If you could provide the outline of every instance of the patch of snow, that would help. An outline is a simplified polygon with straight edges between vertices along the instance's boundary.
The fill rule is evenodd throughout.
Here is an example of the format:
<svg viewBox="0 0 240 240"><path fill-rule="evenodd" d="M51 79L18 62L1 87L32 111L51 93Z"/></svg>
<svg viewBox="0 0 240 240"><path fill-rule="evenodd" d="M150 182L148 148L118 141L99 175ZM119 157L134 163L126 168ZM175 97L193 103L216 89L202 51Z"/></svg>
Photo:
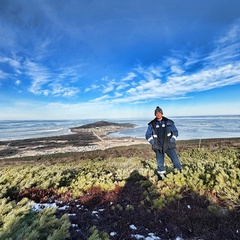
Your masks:
<svg viewBox="0 0 240 240"><path fill-rule="evenodd" d="M160 237L154 235L154 233L150 233L148 234L149 236L145 238L145 236L138 234L132 234L131 237L133 237L137 239L153 240L161 240L161 238L158 238Z"/></svg>
<svg viewBox="0 0 240 240"><path fill-rule="evenodd" d="M76 216L76 213L71 213L73 214L68 214L68 216Z"/></svg>
<svg viewBox="0 0 240 240"><path fill-rule="evenodd" d="M177 236L175 240L184 240L184 239L178 236Z"/></svg>
<svg viewBox="0 0 240 240"><path fill-rule="evenodd" d="M71 224L72 228L78 228L78 224Z"/></svg>
<svg viewBox="0 0 240 240"><path fill-rule="evenodd" d="M92 215L93 215L99 218L98 211L92 211Z"/></svg>
<svg viewBox="0 0 240 240"><path fill-rule="evenodd" d="M148 234L149 236L145 239L148 240L159 240L162 238L158 238L160 237L154 235L154 233L150 233Z"/></svg>
<svg viewBox="0 0 240 240"><path fill-rule="evenodd" d="M131 224L129 227L131 228L129 229L136 230L137 230L137 227L135 225Z"/></svg>
<svg viewBox="0 0 240 240"><path fill-rule="evenodd" d="M116 236L118 234L116 232L112 232L111 231L110 236Z"/></svg>
<svg viewBox="0 0 240 240"><path fill-rule="evenodd" d="M31 208L32 211L39 212L47 208L52 208L56 209L57 207L56 203L48 204L50 203L35 203Z"/></svg>
<svg viewBox="0 0 240 240"><path fill-rule="evenodd" d="M58 206L58 210L62 211L65 210L66 210L70 207L66 205L65 206L59 207Z"/></svg>
<svg viewBox="0 0 240 240"><path fill-rule="evenodd" d="M132 234L131 237L133 237L137 239L144 239L146 238L142 235L138 234Z"/></svg>

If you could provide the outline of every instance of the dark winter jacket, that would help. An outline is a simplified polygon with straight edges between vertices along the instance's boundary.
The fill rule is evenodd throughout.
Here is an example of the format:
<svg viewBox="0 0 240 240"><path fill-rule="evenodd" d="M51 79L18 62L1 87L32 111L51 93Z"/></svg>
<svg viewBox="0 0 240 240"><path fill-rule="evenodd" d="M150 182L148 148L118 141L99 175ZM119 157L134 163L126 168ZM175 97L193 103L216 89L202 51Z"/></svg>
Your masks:
<svg viewBox="0 0 240 240"><path fill-rule="evenodd" d="M152 120L152 121L148 123L148 127L145 136L152 146L153 151L159 150L163 152L164 152L169 148L174 148L176 145L176 139L178 135L178 131L173 121L165 117L164 116L160 122L156 118Z"/></svg>

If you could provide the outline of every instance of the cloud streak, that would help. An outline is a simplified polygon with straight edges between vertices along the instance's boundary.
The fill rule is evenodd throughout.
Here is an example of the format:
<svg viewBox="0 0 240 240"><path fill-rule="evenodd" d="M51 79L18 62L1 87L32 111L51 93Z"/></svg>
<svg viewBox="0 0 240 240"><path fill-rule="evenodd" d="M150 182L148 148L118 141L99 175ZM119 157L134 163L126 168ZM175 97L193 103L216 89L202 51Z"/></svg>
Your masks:
<svg viewBox="0 0 240 240"><path fill-rule="evenodd" d="M0 30L2 34L0 38L0 94L5 103L10 105L16 102L31 102L59 104L62 108L85 106L84 110L92 114L92 109L97 106L114 110L116 105L120 108L125 108L127 114L131 112L130 105L148 108L155 103L170 105L195 104L195 103L208 104L207 100L202 102L208 95L208 91L219 97L226 89L235 93L228 96L228 100L239 103L237 92L240 86L240 15L238 10L240 6L239 0L221 1L214 0L210 3L206 0L195 2L189 1L186 6L179 0L173 4L166 0L161 1L153 0L151 4L144 1L133 0L132 2L104 0L83 1L71 0L67 3L62 0L28 2L13 0L0 2ZM210 97L215 101L215 95ZM10 112L14 112L14 106ZM9 97L14 94L15 98Z"/></svg>
<svg viewBox="0 0 240 240"><path fill-rule="evenodd" d="M174 53L156 66L138 66L137 68L133 69L124 77L118 81L115 80L109 83L108 89L106 87L104 92L113 91L115 94L108 96L108 101L117 102L130 102L155 99L180 99L184 97L191 97L191 93L204 91L240 83L240 21L238 20L227 32L225 35L215 40L212 46L213 50L207 55L197 51L192 51L189 53L182 52ZM94 101L102 101L106 98L99 98Z"/></svg>
<svg viewBox="0 0 240 240"><path fill-rule="evenodd" d="M125 102L148 101L151 99L176 99L186 97L190 97L191 92L198 92L235 84L239 83L240 67L240 20L237 20L226 33L225 35L221 36L212 43L212 50L207 56L197 50L172 52L172 55L164 58L157 64L148 66L139 65L131 70L118 80L109 76L105 77L93 84L85 88L85 94L92 91L101 91L104 95L91 100L92 102L110 101L115 102ZM80 81L79 73L78 69L83 68L82 64L72 67L58 68L51 70L48 67L28 59L24 60L17 58L9 58L0 57L0 62L8 65L15 70L16 77L24 74L29 78L30 84L28 89L32 94L37 95L60 97L72 97L76 96L80 93L80 89L74 84ZM0 74L0 79L6 79L9 75L1 69ZM20 85L21 80L15 79L16 85Z"/></svg>

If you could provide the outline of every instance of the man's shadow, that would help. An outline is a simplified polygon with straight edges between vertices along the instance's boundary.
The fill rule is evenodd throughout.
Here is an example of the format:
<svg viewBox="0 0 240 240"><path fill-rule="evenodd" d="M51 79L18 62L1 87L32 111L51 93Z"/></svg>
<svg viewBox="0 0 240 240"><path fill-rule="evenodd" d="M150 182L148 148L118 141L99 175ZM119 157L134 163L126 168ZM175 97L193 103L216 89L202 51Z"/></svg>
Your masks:
<svg viewBox="0 0 240 240"><path fill-rule="evenodd" d="M156 203L160 197L160 189L151 181L146 177L142 175L135 169L128 177L124 186L119 192L116 200L109 207L105 207L103 214L103 218L104 222L99 222L98 228L109 233L116 232L118 233L109 239L133 239L138 237L154 239L175 239L178 237L185 239L192 239L204 236L204 239L219 239L221 235L225 239L239 239L239 234L233 229L238 229L239 225L238 220L239 214L232 212L228 215L222 216L212 212L209 208L209 203L206 198L188 190L180 199L176 197L174 201L167 201L165 206L159 208ZM233 224L226 224L229 220Z"/></svg>
<svg viewBox="0 0 240 240"><path fill-rule="evenodd" d="M170 239L181 233L180 229L175 229L173 234L165 231L168 227L164 221L163 216L161 213L161 209L154 208L154 202L159 196L159 192L156 187L148 178L143 176L135 169L126 180L124 187L119 192L115 201L110 204L107 208L105 204L104 211L99 216L103 218L105 221L99 222L98 229L109 232L117 232L117 235L111 236L111 239L132 239L141 237L154 239L158 239L157 236L161 236L161 239Z"/></svg>
<svg viewBox="0 0 240 240"><path fill-rule="evenodd" d="M68 207L66 211L69 215L72 224L78 225L77 230L73 225L70 229L71 233L69 240L82 240L89 239L91 234L89 229L95 225L98 231L109 235L111 240L130 239L135 239L138 237L154 239L176 239L177 236L187 239L201 238L206 239L239 239L239 234L235 231L240 228L239 221L239 214L236 210L224 215L218 215L213 212L218 210L217 206L212 205L212 209L209 208L209 202L203 197L189 190L180 198L167 203L164 207L158 207L158 200L164 196L160 196L161 191L161 187L167 187L167 183L163 181L162 184L152 181L151 177L146 177L142 175L137 170L133 170L126 180L125 186L119 187L111 191L103 191L97 188L92 189L92 193L87 193L81 199L68 202ZM59 217L65 213L61 211L57 213ZM149 163L144 161L142 164L146 164L146 168ZM148 168L152 169L149 164ZM21 221L25 221L22 217Z"/></svg>

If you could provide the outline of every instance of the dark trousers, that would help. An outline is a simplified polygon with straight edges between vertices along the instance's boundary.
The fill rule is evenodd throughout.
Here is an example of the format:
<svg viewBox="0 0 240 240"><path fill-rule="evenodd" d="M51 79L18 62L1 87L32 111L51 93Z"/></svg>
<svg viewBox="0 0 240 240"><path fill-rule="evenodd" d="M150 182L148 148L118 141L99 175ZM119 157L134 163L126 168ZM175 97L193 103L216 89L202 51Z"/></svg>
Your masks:
<svg viewBox="0 0 240 240"><path fill-rule="evenodd" d="M174 168L177 168L180 172L182 169L182 168L177 154L175 150L175 148L170 148L165 152L171 160L173 164ZM156 158L158 166L158 171L163 172L165 171L164 162L164 153L163 153L160 151L156 151Z"/></svg>

